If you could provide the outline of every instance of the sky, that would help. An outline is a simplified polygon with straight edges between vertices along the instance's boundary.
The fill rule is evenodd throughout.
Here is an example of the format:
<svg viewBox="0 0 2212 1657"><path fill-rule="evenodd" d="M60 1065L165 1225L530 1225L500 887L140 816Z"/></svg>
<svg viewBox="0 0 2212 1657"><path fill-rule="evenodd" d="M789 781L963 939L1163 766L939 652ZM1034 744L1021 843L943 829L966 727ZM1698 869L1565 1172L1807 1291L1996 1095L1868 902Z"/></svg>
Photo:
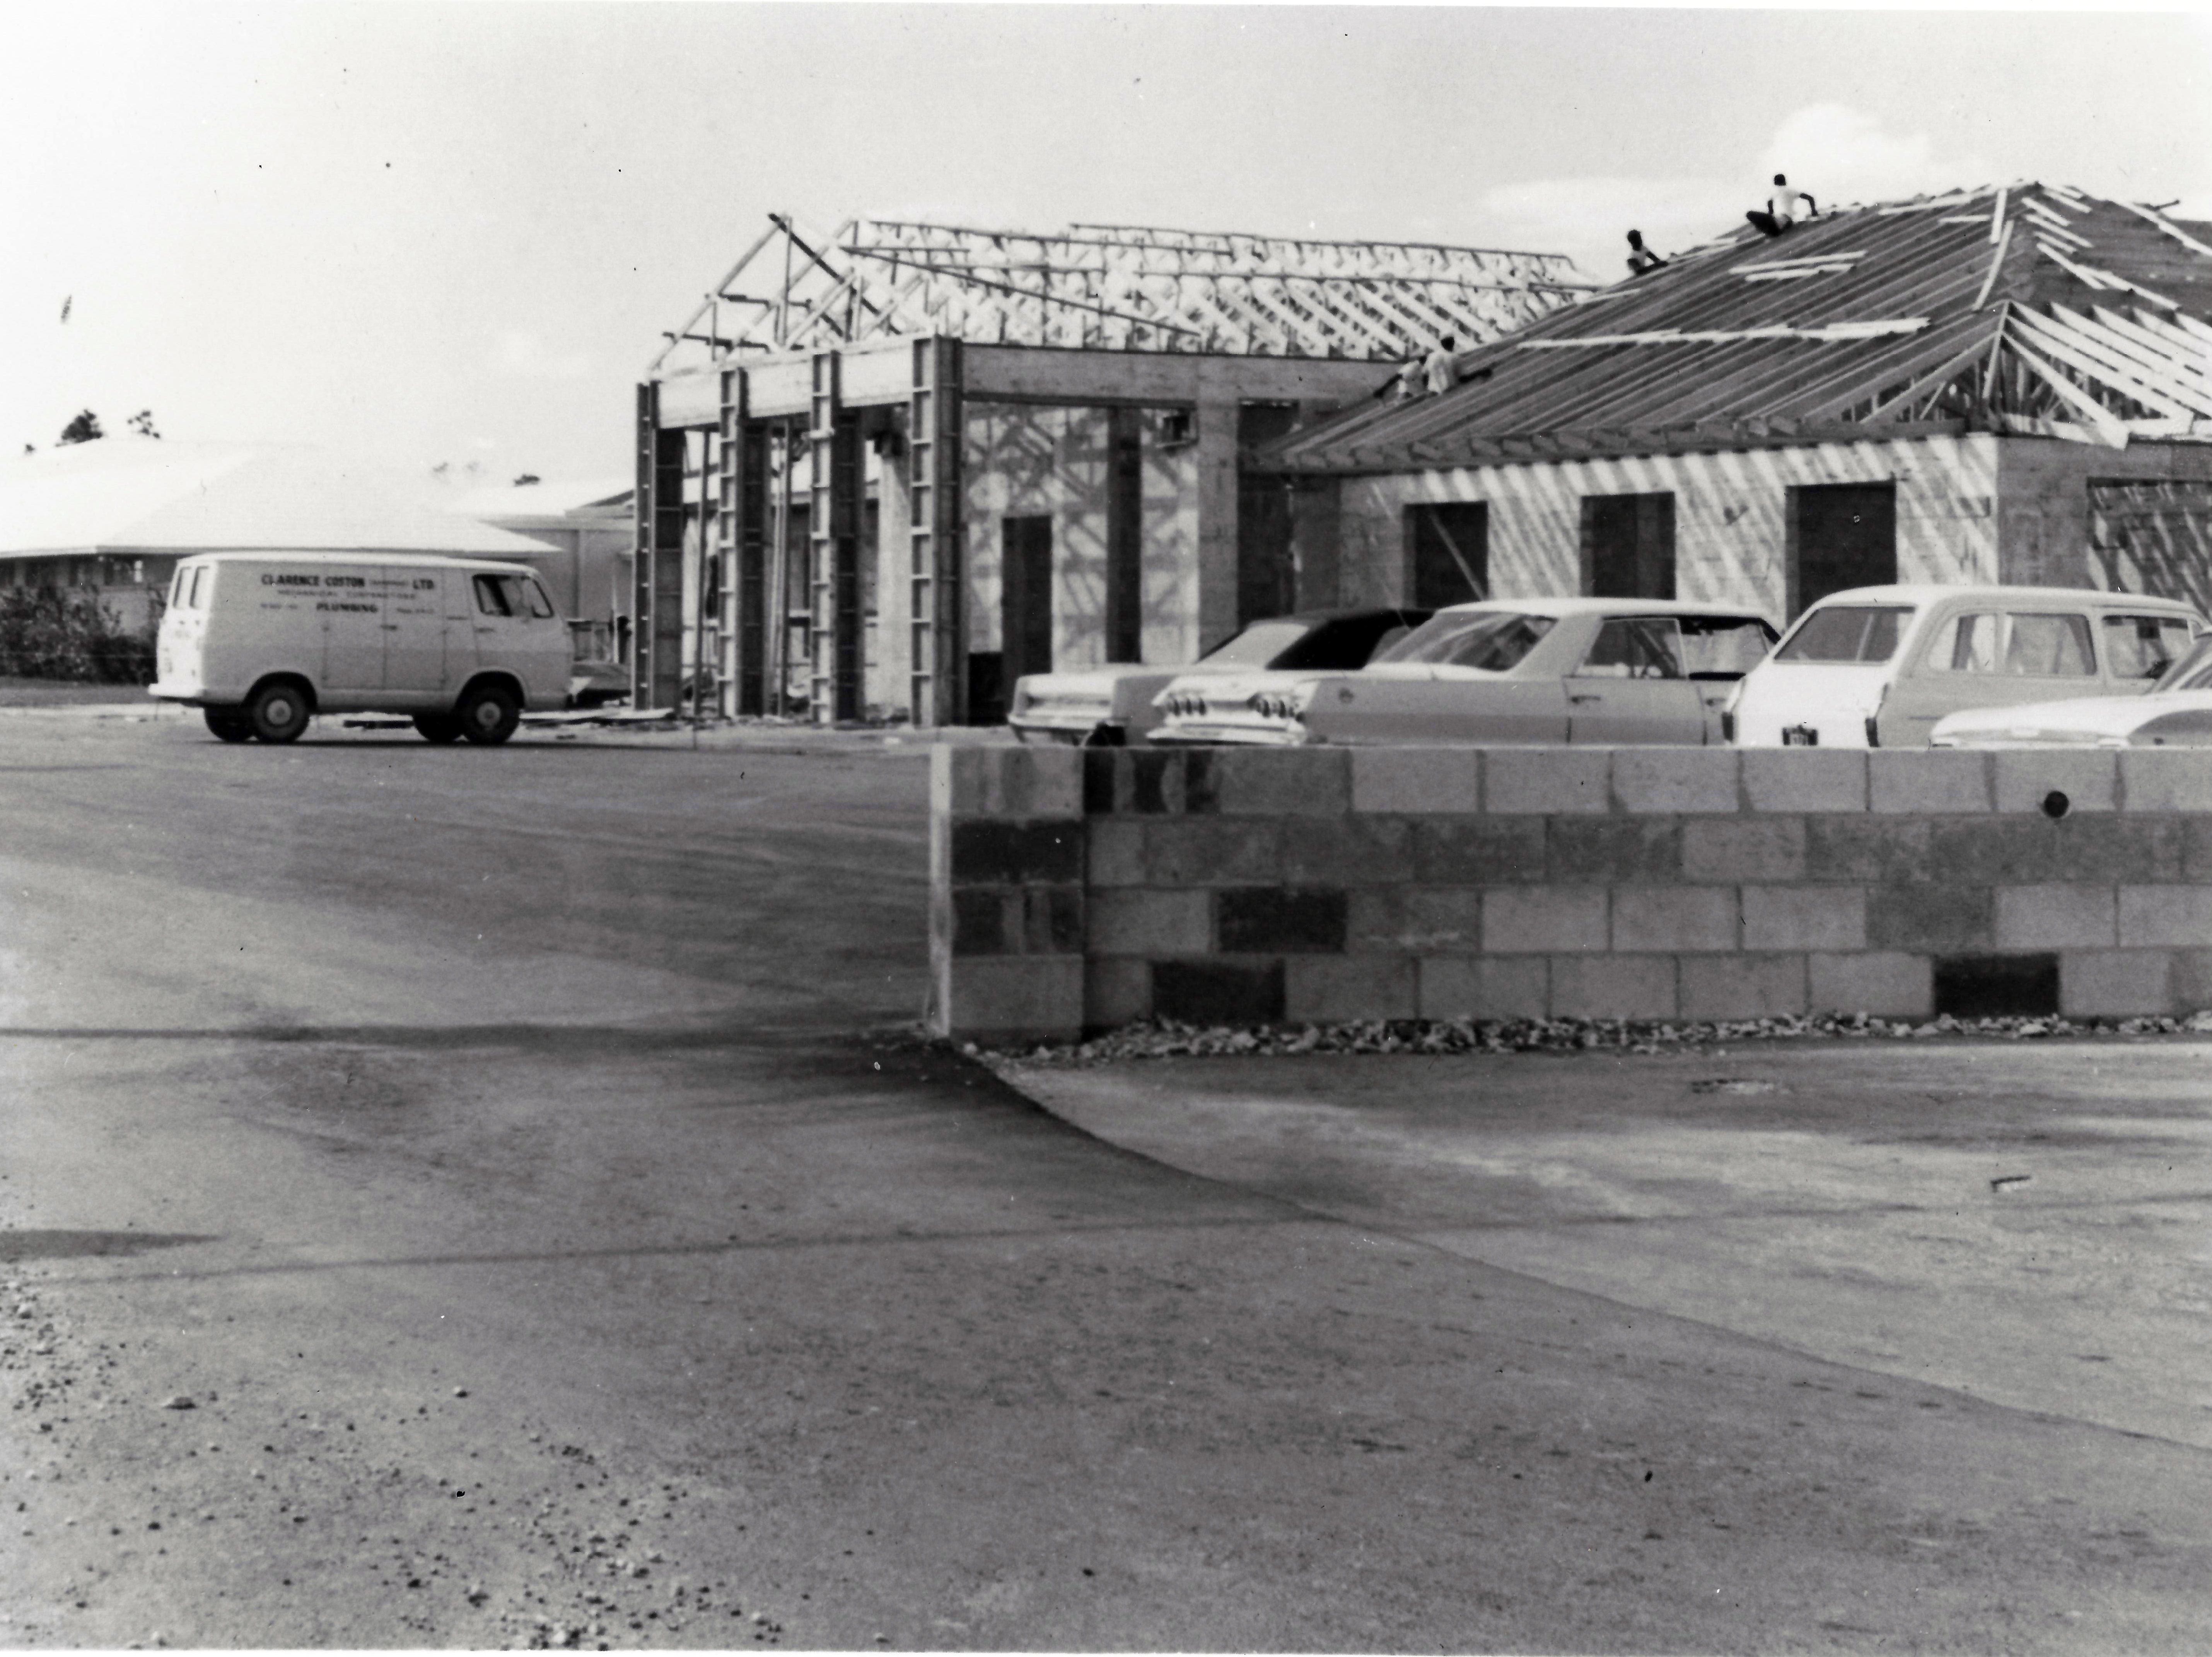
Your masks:
<svg viewBox="0 0 2212 1657"><path fill-rule="evenodd" d="M1781 169L1826 204L2038 178L2212 219L2212 16L2205 13L1304 7L494 3L100 6L0 3L0 454L48 446L81 407L116 433L143 407L167 439L310 442L414 474L581 480L627 474L635 384L660 343L779 210L823 230L856 213L1042 229L1085 221L1557 250L1611 281L1631 225L1662 253L1724 231Z"/></svg>

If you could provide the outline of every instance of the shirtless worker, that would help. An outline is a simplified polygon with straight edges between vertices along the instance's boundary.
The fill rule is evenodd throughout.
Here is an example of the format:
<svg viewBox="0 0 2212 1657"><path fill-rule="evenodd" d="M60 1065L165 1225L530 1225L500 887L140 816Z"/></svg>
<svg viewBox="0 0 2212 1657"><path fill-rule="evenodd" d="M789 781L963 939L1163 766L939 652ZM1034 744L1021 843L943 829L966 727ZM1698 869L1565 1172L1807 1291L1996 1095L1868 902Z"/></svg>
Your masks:
<svg viewBox="0 0 2212 1657"><path fill-rule="evenodd" d="M1788 231L1798 217L1817 216L1818 207L1811 195L1790 186L1784 174L1778 173L1773 176L1773 188L1765 210L1752 210L1747 212L1747 220L1767 236L1778 236Z"/></svg>

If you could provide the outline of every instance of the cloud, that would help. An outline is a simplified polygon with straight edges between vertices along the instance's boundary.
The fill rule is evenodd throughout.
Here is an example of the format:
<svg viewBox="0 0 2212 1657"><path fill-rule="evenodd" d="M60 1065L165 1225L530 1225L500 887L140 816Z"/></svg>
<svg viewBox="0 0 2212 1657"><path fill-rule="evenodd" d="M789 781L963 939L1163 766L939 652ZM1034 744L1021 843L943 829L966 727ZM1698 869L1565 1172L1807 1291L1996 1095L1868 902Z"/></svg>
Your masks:
<svg viewBox="0 0 2212 1657"><path fill-rule="evenodd" d="M1822 204L1885 201L1993 182L1989 165L1977 155L1959 158L1938 157L1926 132L1899 136L1885 131L1876 119L1840 104L1822 103L1796 110L1781 122L1758 164L1760 179L1785 172L1798 186L1810 190Z"/></svg>
<svg viewBox="0 0 2212 1657"><path fill-rule="evenodd" d="M556 351L532 332L509 330L500 336L496 358L498 367L507 374L532 380L573 381L589 377L595 362L591 353L585 350Z"/></svg>

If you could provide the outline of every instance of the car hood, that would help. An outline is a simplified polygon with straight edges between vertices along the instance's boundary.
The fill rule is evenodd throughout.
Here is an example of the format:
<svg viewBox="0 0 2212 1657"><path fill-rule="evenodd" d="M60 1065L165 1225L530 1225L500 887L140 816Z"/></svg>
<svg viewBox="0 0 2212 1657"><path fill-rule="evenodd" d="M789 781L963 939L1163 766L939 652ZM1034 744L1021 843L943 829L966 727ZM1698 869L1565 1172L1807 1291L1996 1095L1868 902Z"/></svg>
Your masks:
<svg viewBox="0 0 2212 1657"><path fill-rule="evenodd" d="M1996 735L2030 731L2074 733L2087 737L2124 737L2154 718L2177 712L2212 711L2212 691L2182 691L2141 696L2087 698L1966 710L1948 715L1937 722L1931 735Z"/></svg>

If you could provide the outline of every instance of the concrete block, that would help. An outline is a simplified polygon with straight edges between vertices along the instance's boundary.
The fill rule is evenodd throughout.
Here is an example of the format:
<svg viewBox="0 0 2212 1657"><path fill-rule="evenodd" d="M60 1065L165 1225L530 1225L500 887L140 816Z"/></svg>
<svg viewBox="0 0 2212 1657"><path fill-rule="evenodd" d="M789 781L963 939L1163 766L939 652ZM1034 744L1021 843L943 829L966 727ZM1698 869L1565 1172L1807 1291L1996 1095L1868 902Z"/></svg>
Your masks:
<svg viewBox="0 0 2212 1657"><path fill-rule="evenodd" d="M2125 812L2212 813L2212 758L2198 748L2130 748L2118 752L2121 806Z"/></svg>
<svg viewBox="0 0 2212 1657"><path fill-rule="evenodd" d="M1627 886L1613 892L1611 947L1615 953L1640 953L1735 951L1740 947L1738 894L1734 887Z"/></svg>
<svg viewBox="0 0 2212 1657"><path fill-rule="evenodd" d="M2190 883L2212 884L2212 818L2163 819L2148 817L2130 821L2170 824L2182 831L2180 879Z"/></svg>
<svg viewBox="0 0 2212 1657"><path fill-rule="evenodd" d="M1351 808L1351 751L1323 746L1288 749L1240 748L1195 749L1186 752L1186 810L1192 813L1213 812L1223 815L1301 816L1342 814Z"/></svg>
<svg viewBox="0 0 2212 1657"><path fill-rule="evenodd" d="M1998 813L2044 813L2045 799L2055 791L2066 796L2067 813L2112 813L2118 805L2119 755L2114 751L2050 749L2005 749L1992 752L1993 804Z"/></svg>
<svg viewBox="0 0 2212 1657"><path fill-rule="evenodd" d="M2058 848L2058 826L2041 816L1984 816L1933 819L1929 825L1929 866L1932 878L1966 879L1982 884L2031 884L2055 880Z"/></svg>
<svg viewBox="0 0 2212 1657"><path fill-rule="evenodd" d="M1746 1020L1802 1015L1808 1008L1807 959L1801 953L1685 956L1679 961L1679 1015L1685 1020Z"/></svg>
<svg viewBox="0 0 2212 1657"><path fill-rule="evenodd" d="M2046 884L1996 887L1993 943L2000 950L2109 947L2116 942L2114 888L2107 886Z"/></svg>
<svg viewBox="0 0 2212 1657"><path fill-rule="evenodd" d="M945 745L933 751L933 765L942 755L949 769L950 808L956 816L1018 819L1080 817L1085 801L1083 751L1071 746L1007 747Z"/></svg>
<svg viewBox="0 0 2212 1657"><path fill-rule="evenodd" d="M1540 1019L1549 1015L1549 964L1544 957L1441 955L1423 958L1419 960L1417 1016L1432 1020L1476 1019L1480 1020Z"/></svg>
<svg viewBox="0 0 2212 1657"><path fill-rule="evenodd" d="M1608 893L1603 887L1546 886L1526 889L1502 888L1486 891L1483 905L1482 948L1491 954L1544 954L1575 951L1604 952L1609 946Z"/></svg>
<svg viewBox="0 0 2212 1657"><path fill-rule="evenodd" d="M1081 819L1048 821L955 818L951 822L950 878L955 885L1079 883L1085 866L1085 825Z"/></svg>
<svg viewBox="0 0 2212 1657"><path fill-rule="evenodd" d="M1875 886L1868 893L1867 941L1874 948L1936 954L1989 949L1992 944L1994 905L1990 888L1931 882Z"/></svg>
<svg viewBox="0 0 2212 1657"><path fill-rule="evenodd" d="M1669 1020L1677 1017L1676 963L1673 956L1566 956L1553 957L1549 964L1552 1016L1640 1020Z"/></svg>
<svg viewBox="0 0 2212 1657"><path fill-rule="evenodd" d="M1925 955L1880 952L1855 952L1845 953L1814 953L1809 957L1808 1010L1814 1014L1924 1019L1934 1015L1932 961Z"/></svg>
<svg viewBox="0 0 2212 1657"><path fill-rule="evenodd" d="M1145 824L1131 819L1106 816L1086 819L1086 882L1093 888L1139 886L1145 880Z"/></svg>
<svg viewBox="0 0 2212 1657"><path fill-rule="evenodd" d="M1929 880L1937 875L1929 852L1932 825L1925 819L1888 817L1834 815L1807 818L1806 879L1816 882L1836 881L1877 884Z"/></svg>
<svg viewBox="0 0 2212 1657"><path fill-rule="evenodd" d="M1868 752L1869 809L1874 813L1936 814L1988 812L1991 804L1989 753L1972 750L1875 750Z"/></svg>
<svg viewBox="0 0 2212 1657"><path fill-rule="evenodd" d="M1307 956L1289 958L1285 963L1284 1020L1290 1022L1339 1023L1355 1020L1414 1018L1418 1016L1416 964L1413 957L1370 955L1335 957Z"/></svg>
<svg viewBox="0 0 2212 1657"><path fill-rule="evenodd" d="M1863 812L1867 807L1867 752L1857 749L1752 748L1740 751L1742 800L1750 811L1763 813L1834 813Z"/></svg>
<svg viewBox="0 0 2212 1657"><path fill-rule="evenodd" d="M1807 830L1804 818L1787 815L1688 818L1680 825L1680 868L1682 878L1689 881L1732 883L1746 881L1785 882L1801 880L1805 874Z"/></svg>
<svg viewBox="0 0 2212 1657"><path fill-rule="evenodd" d="M1108 751L1107 757L1114 772L1113 807L1115 812L1148 816L1182 814L1187 807L1186 762L1190 756L1180 750L1140 748Z"/></svg>
<svg viewBox="0 0 2212 1657"><path fill-rule="evenodd" d="M2067 1016L2156 1016L2175 1011L2171 953L2161 949L2084 950L2066 950L2060 953L2060 1011Z"/></svg>
<svg viewBox="0 0 2212 1657"><path fill-rule="evenodd" d="M1282 824L1272 819L1229 820L1208 818L1156 818L1145 825L1145 877L1147 884L1162 886L1249 884L1273 881L1279 876Z"/></svg>
<svg viewBox="0 0 2212 1657"><path fill-rule="evenodd" d="M1022 950L1029 954L1082 953L1085 947L1085 892L1080 885L1029 886L1019 890Z"/></svg>
<svg viewBox="0 0 2212 1657"><path fill-rule="evenodd" d="M1352 808L1355 813L1412 814L1455 813L1473 815L1480 812L1480 751L1464 748L1396 748L1368 747L1352 750Z"/></svg>
<svg viewBox="0 0 2212 1657"><path fill-rule="evenodd" d="M1331 888L1291 888L1272 886L1223 889L1214 896L1218 946L1224 953L1254 954L1344 953L1347 931L1348 905L1346 891Z"/></svg>
<svg viewBox="0 0 2212 1657"><path fill-rule="evenodd" d="M2181 1014L2212 1011L2212 949L2178 949L2168 952L2170 962L2169 989L2172 1011Z"/></svg>
<svg viewBox="0 0 2212 1657"><path fill-rule="evenodd" d="M1018 953L1016 943L1020 933L1008 925L1007 911L1010 906L1016 911L1018 929L1020 899L1018 889L987 886L955 888L951 891L952 953L958 956L981 956Z"/></svg>
<svg viewBox="0 0 2212 1657"><path fill-rule="evenodd" d="M1089 902L1087 952L1095 956L1144 956L1203 955L1212 947L1211 893L1202 889L1112 888L1092 891Z"/></svg>
<svg viewBox="0 0 2212 1657"><path fill-rule="evenodd" d="M1601 819L1566 816L1550 819L1547 824L1547 877L1554 883L1589 883L1675 882L1681 875L1681 825L1674 819L1622 816Z"/></svg>
<svg viewBox="0 0 2212 1657"><path fill-rule="evenodd" d="M1423 954L1474 953L1480 947L1480 891L1467 887L1415 887L1407 889L1403 899L1404 939L1410 952Z"/></svg>
<svg viewBox="0 0 2212 1657"><path fill-rule="evenodd" d="M1403 818L1348 815L1289 819L1283 824L1281 878L1290 884L1350 886L1405 882L1413 874L1411 825Z"/></svg>
<svg viewBox="0 0 2212 1657"><path fill-rule="evenodd" d="M2212 887L2185 886L2122 886L2118 892L2117 944L2123 947L2178 947L2186 948L2212 947Z"/></svg>
<svg viewBox="0 0 2212 1657"><path fill-rule="evenodd" d="M1080 1035L1085 1016L1085 961L1080 955L964 957L955 960L941 982L933 1027L935 1033L958 1039L997 1041L1074 1039Z"/></svg>
<svg viewBox="0 0 2212 1657"><path fill-rule="evenodd" d="M1486 749L1483 758L1485 811L1494 815L1577 813L1604 813L1611 808L1610 777L1612 750L1548 747Z"/></svg>
<svg viewBox="0 0 2212 1657"><path fill-rule="evenodd" d="M2198 880L2200 874L2190 868L2188 854L2199 828L2212 829L2212 820L2156 815L2094 813L2070 816L2048 825L2051 842L2050 879L2075 883L2151 884ZM2203 874L2212 877L2212 858L2203 865ZM2208 850L2212 851L2212 836L2208 836Z"/></svg>
<svg viewBox="0 0 2212 1657"><path fill-rule="evenodd" d="M1151 965L1147 960L1123 959L1092 959L1085 964L1084 1020L1086 1031L1110 1030L1147 1018L1152 1014Z"/></svg>
<svg viewBox="0 0 2212 1657"><path fill-rule="evenodd" d="M1410 823L1414 879L1420 883L1487 885L1540 880L1546 878L1546 819L1532 815L1511 817L1468 817L1417 819Z"/></svg>
<svg viewBox="0 0 2212 1657"><path fill-rule="evenodd" d="M1623 747L1613 752L1611 769L1613 803L1617 810L1635 813L1735 813L1741 808L1738 751L1731 747Z"/></svg>
<svg viewBox="0 0 2212 1657"><path fill-rule="evenodd" d="M1154 961L1152 969L1153 1015L1198 1025L1281 1022L1285 1014L1285 970L1282 959L1227 959L1218 958L1201 960Z"/></svg>
<svg viewBox="0 0 2212 1657"><path fill-rule="evenodd" d="M1866 942L1866 891L1860 886L1747 886L1741 889L1744 950L1774 952L1852 951L1863 949Z"/></svg>

